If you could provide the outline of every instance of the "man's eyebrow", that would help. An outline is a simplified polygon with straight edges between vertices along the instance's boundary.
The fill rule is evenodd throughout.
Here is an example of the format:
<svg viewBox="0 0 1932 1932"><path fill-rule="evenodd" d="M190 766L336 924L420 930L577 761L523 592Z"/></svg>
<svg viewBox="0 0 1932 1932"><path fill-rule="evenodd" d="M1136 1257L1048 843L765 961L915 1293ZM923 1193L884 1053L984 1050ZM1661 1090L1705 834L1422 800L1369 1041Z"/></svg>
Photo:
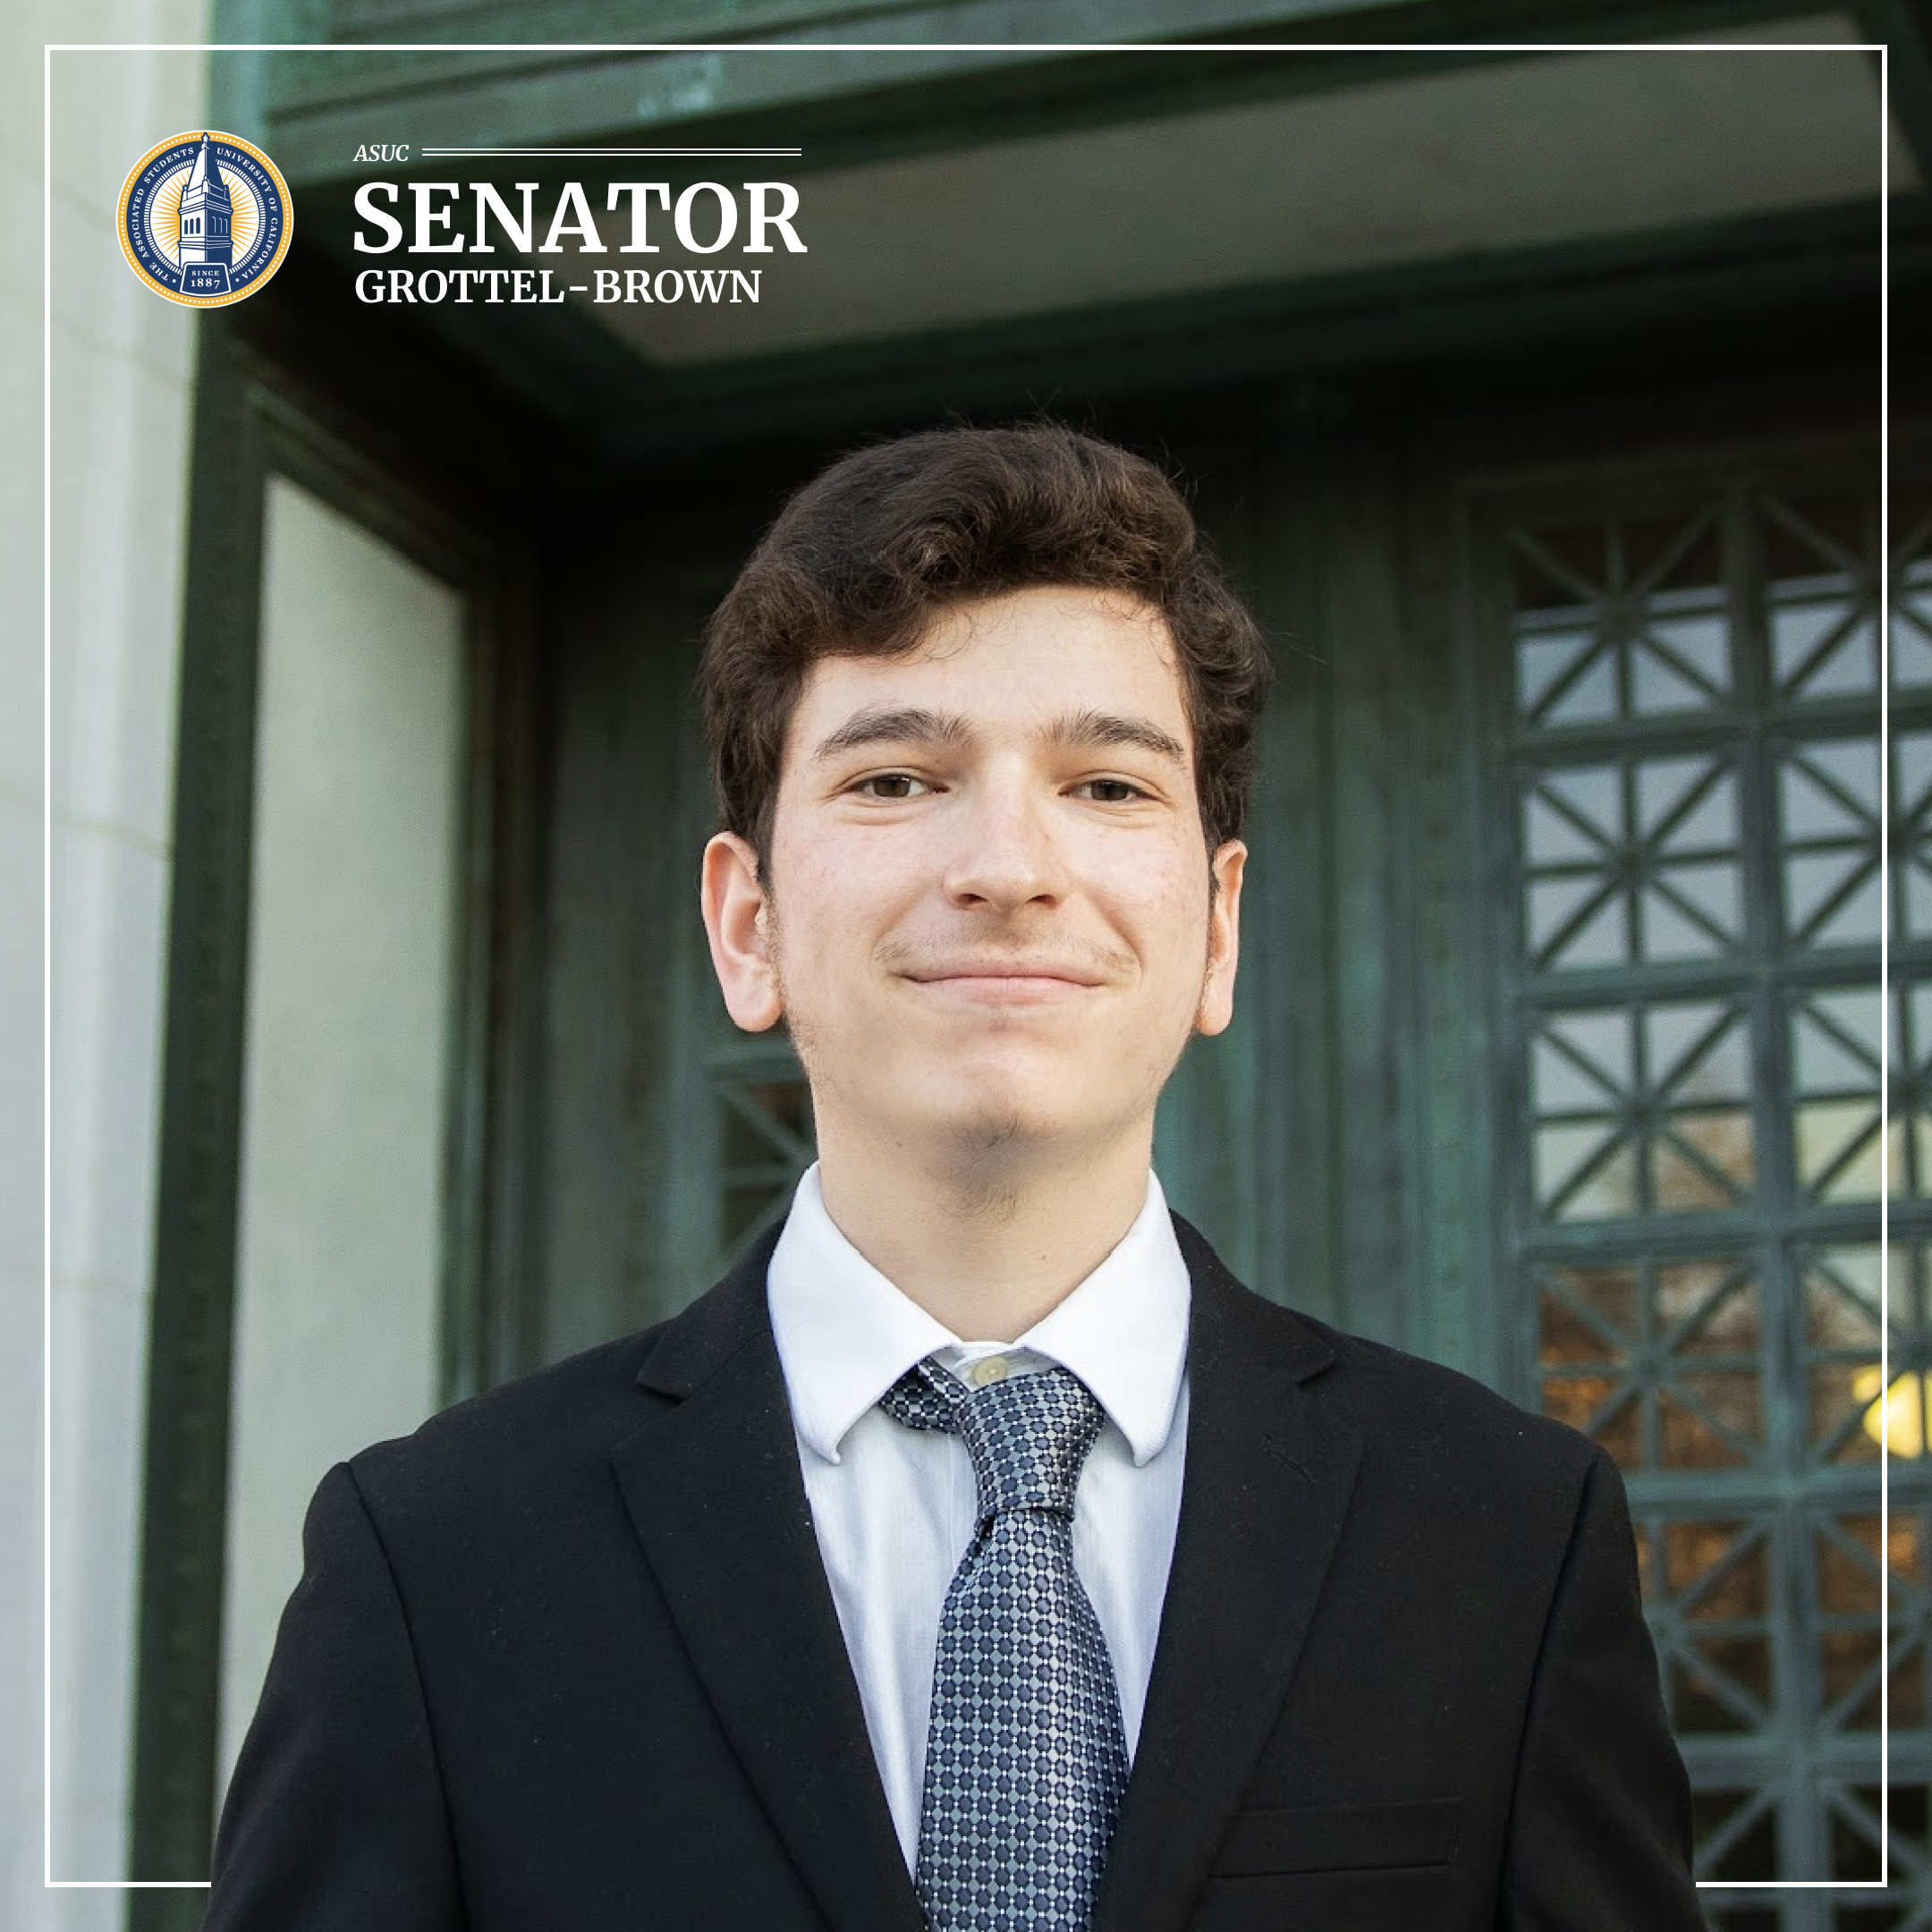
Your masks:
<svg viewBox="0 0 1932 1932"><path fill-rule="evenodd" d="M941 714L921 707L871 708L859 711L821 741L813 752L814 762L828 759L848 750L882 742L936 742L955 745L966 743L971 733L965 720L954 714Z"/></svg>
<svg viewBox="0 0 1932 1932"><path fill-rule="evenodd" d="M1174 736L1145 718L1103 712L1089 708L1059 719L1043 734L1048 742L1072 747L1096 746L1129 746L1138 748L1186 770L1190 762L1185 749Z"/></svg>
<svg viewBox="0 0 1932 1932"><path fill-rule="evenodd" d="M972 726L961 716L919 707L879 707L860 710L821 741L812 754L815 762L829 759L850 750L880 743L940 743L960 747L973 737ZM1170 733L1144 718L1089 708L1067 714L1051 723L1039 734L1044 742L1067 747L1132 746L1185 770L1190 763L1184 747Z"/></svg>

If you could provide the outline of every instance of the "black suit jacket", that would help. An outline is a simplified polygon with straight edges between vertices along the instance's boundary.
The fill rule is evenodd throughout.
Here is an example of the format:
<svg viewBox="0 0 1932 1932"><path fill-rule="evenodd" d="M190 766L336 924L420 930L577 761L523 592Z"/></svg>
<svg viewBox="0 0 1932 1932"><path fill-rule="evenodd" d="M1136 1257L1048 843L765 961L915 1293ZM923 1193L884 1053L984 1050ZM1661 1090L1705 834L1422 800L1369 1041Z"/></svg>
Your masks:
<svg viewBox="0 0 1932 1932"><path fill-rule="evenodd" d="M330 1472L307 1522L305 1574L290 1604L217 1835L209 1932L920 1932L922 1919L893 1828L809 1513L764 1289L768 1241L677 1319L471 1401ZM1662 1710L1620 1479L1600 1450L1453 1373L1337 1333L1251 1295L1177 1216L1192 1283L1190 1434L1178 1538L1137 1754L1097 1913L1096 1932L1699 1932L1685 1777Z"/></svg>

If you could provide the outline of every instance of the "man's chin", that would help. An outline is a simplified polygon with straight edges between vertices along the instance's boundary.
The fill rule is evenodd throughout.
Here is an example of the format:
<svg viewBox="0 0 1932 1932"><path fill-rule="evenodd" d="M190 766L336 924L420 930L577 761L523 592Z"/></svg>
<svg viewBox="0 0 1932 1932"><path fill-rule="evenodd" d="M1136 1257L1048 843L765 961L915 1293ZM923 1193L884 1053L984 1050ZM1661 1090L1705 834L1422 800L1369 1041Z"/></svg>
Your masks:
<svg viewBox="0 0 1932 1932"><path fill-rule="evenodd" d="M929 1120L926 1126L935 1146L944 1148L951 1158L989 1165L1029 1166L1065 1148L1077 1131L1062 1108L1015 1097L1004 1097L960 1106Z"/></svg>

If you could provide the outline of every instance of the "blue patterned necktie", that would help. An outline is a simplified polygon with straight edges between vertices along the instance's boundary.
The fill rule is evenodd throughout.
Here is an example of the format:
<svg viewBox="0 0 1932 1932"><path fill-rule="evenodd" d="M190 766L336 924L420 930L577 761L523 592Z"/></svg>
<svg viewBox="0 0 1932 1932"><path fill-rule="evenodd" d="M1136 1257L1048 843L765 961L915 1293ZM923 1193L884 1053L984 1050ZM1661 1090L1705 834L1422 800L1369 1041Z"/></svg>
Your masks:
<svg viewBox="0 0 1932 1932"><path fill-rule="evenodd" d="M978 1528L945 1598L937 1639L915 1883L931 1932L1087 1932L1129 1768L1114 1679L1102 1631L1072 1563L1072 1526L1075 1485L1104 1419L1098 1402L1072 1373L1057 1368L1009 1377L967 1393L955 1377L929 1361L916 1365L882 1400L879 1407L904 1426L961 1435L971 1458L978 1487Z"/></svg>

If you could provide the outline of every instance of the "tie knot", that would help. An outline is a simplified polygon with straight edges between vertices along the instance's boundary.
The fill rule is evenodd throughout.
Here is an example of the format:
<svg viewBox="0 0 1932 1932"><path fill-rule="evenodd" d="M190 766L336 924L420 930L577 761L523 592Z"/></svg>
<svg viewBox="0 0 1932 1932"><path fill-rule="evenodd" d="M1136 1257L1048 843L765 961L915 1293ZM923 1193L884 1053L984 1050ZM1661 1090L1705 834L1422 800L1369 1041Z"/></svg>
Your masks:
<svg viewBox="0 0 1932 1932"><path fill-rule="evenodd" d="M977 1481L979 1519L1003 1510L1037 1508L1072 1516L1078 1479L1104 1420L1100 1403L1072 1371L1057 1367L1009 1377L970 1392L929 1359L916 1365L880 1400L879 1407L905 1427L959 1434L968 1449Z"/></svg>

